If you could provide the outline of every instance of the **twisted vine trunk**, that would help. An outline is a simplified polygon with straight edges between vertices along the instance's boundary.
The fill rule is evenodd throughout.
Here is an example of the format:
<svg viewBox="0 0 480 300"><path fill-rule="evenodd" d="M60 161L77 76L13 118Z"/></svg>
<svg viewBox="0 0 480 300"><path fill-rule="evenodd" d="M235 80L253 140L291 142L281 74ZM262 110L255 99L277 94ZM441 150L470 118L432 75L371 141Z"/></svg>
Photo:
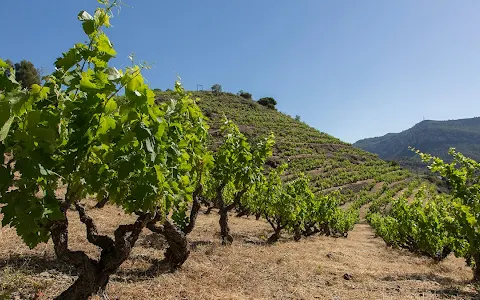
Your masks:
<svg viewBox="0 0 480 300"><path fill-rule="evenodd" d="M190 219L188 224L183 231L178 228L167 219L164 221L162 226L156 226L156 223L161 219L159 214L146 225L151 231L164 236L169 246L165 252L165 260L170 266L172 270L174 270L182 266L187 259L190 253L188 240L187 239L187 235L192 231L195 226L198 215L201 205L200 200L200 196L204 187L200 184L194 192L193 195L193 201L190 213Z"/></svg>
<svg viewBox="0 0 480 300"><path fill-rule="evenodd" d="M65 219L55 222L51 228L52 239L54 244L54 249L58 258L64 262L75 267L79 271L79 276L75 282L66 290L54 299L82 300L88 299L91 295L104 292L109 281L110 275L116 272L120 266L129 256L133 247L146 223L147 215L140 216L134 224L126 225L120 225L115 231L115 238L114 240L107 236L98 235L96 226L91 218L86 215L83 207L76 204L80 219L86 225L87 231L87 237L88 241L102 249L101 255L98 261L90 258L82 251L73 251L68 248L68 219L65 210L64 215Z"/></svg>
<svg viewBox="0 0 480 300"><path fill-rule="evenodd" d="M280 233L282 229L282 226L277 221L277 225L268 217L266 217L266 218L268 222L274 230L274 233L268 238L267 243L270 244L277 242L280 237Z"/></svg>
<svg viewBox="0 0 480 300"><path fill-rule="evenodd" d="M109 199L109 198L110 197L106 196L102 198L103 199L98 202L97 203L95 206L95 208L102 208L108 203Z"/></svg>
<svg viewBox="0 0 480 300"><path fill-rule="evenodd" d="M231 244L233 241L233 237L229 234L230 230L228 224L228 207L225 205L223 197L223 190L225 186L225 184L223 184L217 188L217 196L216 194L217 205L219 206L220 218L219 222L221 231L222 244L224 245Z"/></svg>
<svg viewBox="0 0 480 300"><path fill-rule="evenodd" d="M251 212L248 208L242 207L240 207L238 212L237 213L236 217L240 217L245 216L249 217L251 213Z"/></svg>
<svg viewBox="0 0 480 300"><path fill-rule="evenodd" d="M302 233L302 232L299 225L296 225L294 229L294 239L295 241L299 241L301 239Z"/></svg>
<svg viewBox="0 0 480 300"><path fill-rule="evenodd" d="M187 259L190 253L189 246L187 239L185 234L174 225L167 220L163 224L163 234L166 239L169 246L165 253L165 260L168 262L172 269L176 269L182 266Z"/></svg>
<svg viewBox="0 0 480 300"><path fill-rule="evenodd" d="M169 264L172 271L180 267L187 259L190 253L189 249L189 245L185 233L179 229L166 218L161 226L157 226L156 224L161 218L158 214L157 217L152 220L147 224L147 228L153 232L164 236L169 246L163 255L165 256L164 261Z"/></svg>
<svg viewBox="0 0 480 300"><path fill-rule="evenodd" d="M240 201L243 195L246 193L247 189L243 189L235 194L233 202L229 205L225 205L223 197L223 190L226 184L222 184L217 190L217 203L219 207L220 218L219 222L221 230L222 244L225 245L231 244L233 241L233 237L229 234L230 230L228 224L228 211L232 210L235 207L240 204Z"/></svg>
<svg viewBox="0 0 480 300"><path fill-rule="evenodd" d="M106 287L107 282L101 282L99 277L100 273L99 269L98 262L91 259L83 252L79 251L72 251L68 249L68 220L62 220L55 223L51 231L55 252L58 258L65 263L73 265L80 273L78 278L69 288L55 298L58 299L65 299L79 300L88 299L89 296L96 293L101 289Z"/></svg>
<svg viewBox="0 0 480 300"><path fill-rule="evenodd" d="M305 226L305 229L302 233L303 235L307 237L315 234L320 232L320 231L314 223L310 223Z"/></svg>
<svg viewBox="0 0 480 300"><path fill-rule="evenodd" d="M274 233L268 238L267 242L268 244L272 244L278 241L280 237L281 227L279 226L274 229Z"/></svg>
<svg viewBox="0 0 480 300"><path fill-rule="evenodd" d="M201 205L200 199L199 199L201 194L203 190L203 186L200 184L194 192L193 195L193 200L192 207L190 212L190 216L189 223L185 228L183 232L186 236L187 235L192 231L195 226L198 215Z"/></svg>

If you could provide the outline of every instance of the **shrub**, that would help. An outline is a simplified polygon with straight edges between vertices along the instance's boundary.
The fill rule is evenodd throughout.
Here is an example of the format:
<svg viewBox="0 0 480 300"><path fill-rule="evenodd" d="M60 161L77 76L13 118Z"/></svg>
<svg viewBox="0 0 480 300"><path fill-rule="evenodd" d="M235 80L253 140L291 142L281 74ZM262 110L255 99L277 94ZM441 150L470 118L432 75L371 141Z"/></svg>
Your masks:
<svg viewBox="0 0 480 300"><path fill-rule="evenodd" d="M259 98L258 103L271 109L276 109L275 105L277 105L277 103L275 99L271 97L264 97L260 99Z"/></svg>
<svg viewBox="0 0 480 300"><path fill-rule="evenodd" d="M252 98L252 94L244 91L242 90L240 91L239 91L237 95L243 98L251 100Z"/></svg>
<svg viewBox="0 0 480 300"><path fill-rule="evenodd" d="M215 94L220 94L222 91L222 86L219 84L214 84L211 88L212 92Z"/></svg>

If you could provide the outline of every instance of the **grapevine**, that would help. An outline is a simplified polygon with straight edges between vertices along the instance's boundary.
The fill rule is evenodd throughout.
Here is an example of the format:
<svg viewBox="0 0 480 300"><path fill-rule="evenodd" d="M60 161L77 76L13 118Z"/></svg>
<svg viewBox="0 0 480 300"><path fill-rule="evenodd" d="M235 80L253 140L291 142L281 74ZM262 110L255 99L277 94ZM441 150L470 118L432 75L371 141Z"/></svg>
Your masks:
<svg viewBox="0 0 480 300"><path fill-rule="evenodd" d="M222 131L224 139L222 144L214 155L214 165L211 171L211 183L206 193L211 195L215 199L215 203L220 211L220 223L222 243L227 244L233 241L228 224L228 211L239 206L241 199L248 190L260 179L266 159L272 154L272 149L274 144L273 133L256 144L251 146L246 137L241 133L236 125L225 119ZM233 197L225 197L224 193L230 191Z"/></svg>
<svg viewBox="0 0 480 300"><path fill-rule="evenodd" d="M104 291L110 277L129 256L142 230L159 222L165 223L170 214L176 227L186 228L186 211L200 177L198 166L205 152L207 129L202 114L193 100L183 94L180 84L176 83L176 91L182 100L159 106L155 104L155 94L144 82L141 72L146 66L134 66L121 70L109 66L110 60L117 54L103 29L110 27L111 11L119 3L103 0L93 15L83 10L78 16L88 40L86 44L78 43L55 61L55 72L45 77L43 86L35 84L28 90L22 90L15 80L14 70L0 59L0 152L8 159L0 168L0 209L3 216L2 225L15 227L19 236L31 248L52 238L57 258L78 269L79 277L58 299L86 299L92 294ZM132 224L118 226L112 237L97 234L97 227L80 201L89 195L97 195L97 200L116 204L128 213L135 213L138 219ZM68 244L69 210L73 206L76 210L81 222L85 224L88 241L103 250L98 260L92 259L83 252L70 250ZM66 186L66 194L58 198L55 192ZM115 97L120 90L125 90L125 97Z"/></svg>

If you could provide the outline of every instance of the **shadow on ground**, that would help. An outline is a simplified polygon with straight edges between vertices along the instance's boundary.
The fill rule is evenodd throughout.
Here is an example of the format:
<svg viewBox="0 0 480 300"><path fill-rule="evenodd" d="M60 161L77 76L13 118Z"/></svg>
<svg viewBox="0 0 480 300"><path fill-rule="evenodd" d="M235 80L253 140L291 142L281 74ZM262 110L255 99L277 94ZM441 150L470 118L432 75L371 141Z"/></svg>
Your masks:
<svg viewBox="0 0 480 300"><path fill-rule="evenodd" d="M145 270L120 270L113 274L112 275L110 280L113 282L137 282L149 280L153 278L163 274L167 274L175 272L175 271L168 262L163 259L161 260L141 255L143 256L134 257L133 260L140 259L151 264L149 268Z"/></svg>
<svg viewBox="0 0 480 300"><path fill-rule="evenodd" d="M8 258L4 259L0 259L0 269L8 267L14 268L15 270L22 271L32 274L40 274L44 272L47 272L51 274L56 273L62 273L71 276L76 276L76 271L72 268L56 259L55 257L28 255L13 255Z"/></svg>
<svg viewBox="0 0 480 300"><path fill-rule="evenodd" d="M428 294L432 294L439 298L443 298L448 299L454 297L459 297L462 299L480 299L480 294L479 296L478 292L472 291L464 291L458 288L454 287L448 287L450 288L423 290L421 294L424 295Z"/></svg>
<svg viewBox="0 0 480 300"><path fill-rule="evenodd" d="M442 288L438 289L429 289L419 290L419 295L434 295L443 298L460 297L463 299L480 299L478 292L473 289L473 287L471 291L461 289L471 283L468 281L463 281L455 280L451 278L431 273L429 274L414 273L397 276L387 276L380 279L387 281L405 281L409 280L422 281L429 281L438 283Z"/></svg>
<svg viewBox="0 0 480 300"><path fill-rule="evenodd" d="M396 281L409 280L428 281L432 281L436 282L441 285L465 285L466 283L467 282L456 281L449 277L442 276L435 274L430 273L432 274L411 273L413 274L409 274L393 276L389 275L382 278L383 281Z"/></svg>

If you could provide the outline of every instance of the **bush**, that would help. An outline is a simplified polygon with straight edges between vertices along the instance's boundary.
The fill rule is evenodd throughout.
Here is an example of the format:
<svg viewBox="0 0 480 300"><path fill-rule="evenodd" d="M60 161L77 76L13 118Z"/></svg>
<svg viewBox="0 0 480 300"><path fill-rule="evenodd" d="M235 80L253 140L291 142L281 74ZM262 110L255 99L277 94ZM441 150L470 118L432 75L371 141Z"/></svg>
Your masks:
<svg viewBox="0 0 480 300"><path fill-rule="evenodd" d="M259 98L258 103L271 109L276 109L275 105L277 105L277 103L275 99L271 97L264 97L260 99Z"/></svg>
<svg viewBox="0 0 480 300"><path fill-rule="evenodd" d="M251 100L252 98L252 94L244 91L242 90L238 92L237 95L243 98Z"/></svg>
<svg viewBox="0 0 480 300"><path fill-rule="evenodd" d="M222 92L222 86L219 84L214 84L211 88L211 89L214 94L218 94Z"/></svg>

